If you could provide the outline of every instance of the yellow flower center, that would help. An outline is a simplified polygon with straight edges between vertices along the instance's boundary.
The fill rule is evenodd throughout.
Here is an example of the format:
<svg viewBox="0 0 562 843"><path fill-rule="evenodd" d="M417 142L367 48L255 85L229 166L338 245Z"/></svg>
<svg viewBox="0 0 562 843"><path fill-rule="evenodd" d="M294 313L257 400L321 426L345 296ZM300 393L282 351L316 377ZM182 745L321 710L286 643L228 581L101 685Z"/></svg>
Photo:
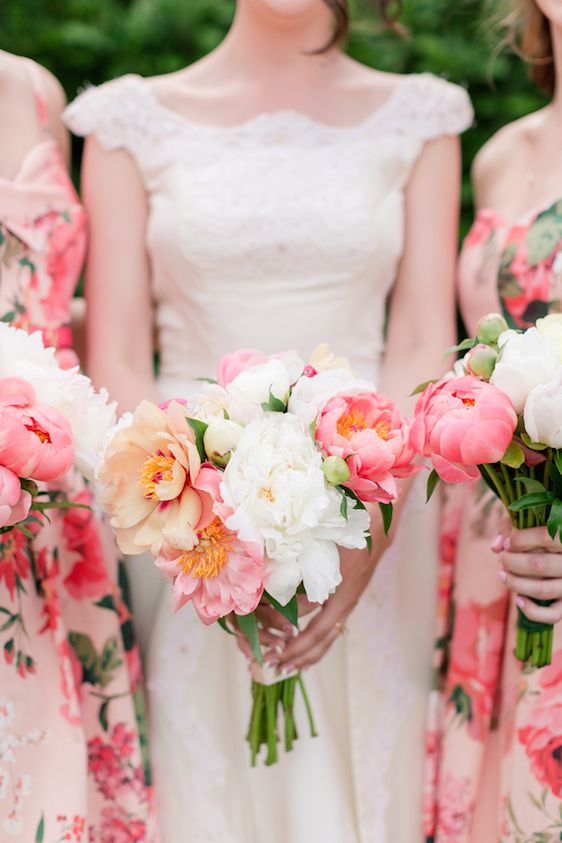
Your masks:
<svg viewBox="0 0 562 843"><path fill-rule="evenodd" d="M389 421L381 418L375 425L374 428L379 438L386 441L391 429L391 425Z"/></svg>
<svg viewBox="0 0 562 843"><path fill-rule="evenodd" d="M26 425L26 429L36 435L42 444L51 443L51 439L49 433L46 431L35 422L31 422L30 424Z"/></svg>
<svg viewBox="0 0 562 843"><path fill-rule="evenodd" d="M365 416L358 410L354 408L350 412L343 415L338 419L337 426L338 433L348 439L350 439L352 435L363 430L367 427Z"/></svg>
<svg viewBox="0 0 562 843"><path fill-rule="evenodd" d="M275 500L272 490L268 487L263 487L259 492L260 497L265 499L272 504Z"/></svg>
<svg viewBox="0 0 562 843"><path fill-rule="evenodd" d="M143 489L144 497L149 500L158 499L157 487L162 481L169 482L173 479L173 467L175 461L173 457L160 454L146 459L139 473L139 486Z"/></svg>
<svg viewBox="0 0 562 843"><path fill-rule="evenodd" d="M198 534L199 542L192 550L182 553L177 563L184 573L189 573L198 578L210 578L217 577L224 567L233 548L232 543L236 535L226 528L219 518L216 518Z"/></svg>

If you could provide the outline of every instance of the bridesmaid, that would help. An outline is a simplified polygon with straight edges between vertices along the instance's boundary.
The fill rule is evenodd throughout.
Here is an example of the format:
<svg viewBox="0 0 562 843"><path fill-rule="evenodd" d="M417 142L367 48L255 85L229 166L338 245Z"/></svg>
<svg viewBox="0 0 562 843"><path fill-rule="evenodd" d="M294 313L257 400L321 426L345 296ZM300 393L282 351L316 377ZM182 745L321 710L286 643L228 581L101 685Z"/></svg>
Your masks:
<svg viewBox="0 0 562 843"><path fill-rule="evenodd" d="M451 494L442 537L438 643L436 650L437 682L428 747L428 780L425 839L442 843L545 843L562 839L562 626L556 626L553 665L540 670L521 665L513 656L517 605L534 621L558 622L562 617L562 546L549 540L545 527L507 534L498 508L480 488L468 493L456 490ZM549 106L502 129L481 151L474 165L474 182L478 213L464 246L460 262L460 299L465 323L472 334L481 314L500 309L513 326L527 328L537 317L562 310L562 5L554 0L518 0L509 21L518 50L530 61L532 78L553 98ZM556 600L551 608L540 608L531 602L532 597Z"/></svg>
<svg viewBox="0 0 562 843"><path fill-rule="evenodd" d="M0 840L5 841L91 841L109 843L151 841L148 766L144 751L144 719L138 655L126 602L127 588L123 570L108 534L104 536L94 515L89 508L51 514L50 523L36 529L30 542L17 529L0 536L0 761ZM86 219L67 172L69 144L60 116L65 101L59 83L45 70L29 60L0 52L0 104L3 128L0 137L0 318L28 331L41 331L46 342L56 348L61 365L68 367L77 363L69 327L72 295L82 266L86 243ZM76 475L69 475L64 489L77 503L91 503L89 493Z"/></svg>

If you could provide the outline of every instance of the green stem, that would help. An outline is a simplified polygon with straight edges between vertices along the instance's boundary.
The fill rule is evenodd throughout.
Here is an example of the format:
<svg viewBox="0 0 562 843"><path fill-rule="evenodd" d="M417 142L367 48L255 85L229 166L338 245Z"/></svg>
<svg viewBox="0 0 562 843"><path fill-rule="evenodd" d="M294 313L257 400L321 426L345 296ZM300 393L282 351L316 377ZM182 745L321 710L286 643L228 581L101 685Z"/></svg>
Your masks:
<svg viewBox="0 0 562 843"><path fill-rule="evenodd" d="M480 470L486 474L496 490L499 497L509 513L509 507L511 503L506 494L506 492L500 482L496 472L491 466L485 465L481 465ZM512 520L514 513L510 513Z"/></svg>
<svg viewBox="0 0 562 843"><path fill-rule="evenodd" d="M317 737L318 735L315 724L312 709L302 676L302 672L299 672L296 677L296 682L298 683L304 702L306 709L309 722L311 737Z"/></svg>
<svg viewBox="0 0 562 843"><path fill-rule="evenodd" d="M265 686L265 695L267 730L267 747L266 766L270 766L278 762L277 745L277 712L278 690L276 685Z"/></svg>

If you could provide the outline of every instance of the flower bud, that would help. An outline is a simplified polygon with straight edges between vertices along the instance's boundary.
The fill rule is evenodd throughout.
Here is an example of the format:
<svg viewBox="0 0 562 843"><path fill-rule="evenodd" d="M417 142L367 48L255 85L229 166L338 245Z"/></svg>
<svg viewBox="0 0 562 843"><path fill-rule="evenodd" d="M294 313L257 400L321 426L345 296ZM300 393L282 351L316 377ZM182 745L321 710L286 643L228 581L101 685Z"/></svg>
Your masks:
<svg viewBox="0 0 562 843"><path fill-rule="evenodd" d="M494 370L498 357L498 353L488 345L480 343L473 347L467 356L466 363L467 369L469 373L484 380L489 380Z"/></svg>
<svg viewBox="0 0 562 843"><path fill-rule="evenodd" d="M346 482L350 477L350 470L344 459L338 456L332 455L323 460L322 467L327 482L334 485L339 485Z"/></svg>
<svg viewBox="0 0 562 843"><path fill-rule="evenodd" d="M237 445L243 429L237 424L231 420L218 418L211 422L204 434L203 442L206 454L213 463L224 469L230 458L231 453Z"/></svg>
<svg viewBox="0 0 562 843"><path fill-rule="evenodd" d="M477 339L486 344L496 344L501 334L508 330L508 325L502 314L492 313L481 318L477 325L476 332Z"/></svg>

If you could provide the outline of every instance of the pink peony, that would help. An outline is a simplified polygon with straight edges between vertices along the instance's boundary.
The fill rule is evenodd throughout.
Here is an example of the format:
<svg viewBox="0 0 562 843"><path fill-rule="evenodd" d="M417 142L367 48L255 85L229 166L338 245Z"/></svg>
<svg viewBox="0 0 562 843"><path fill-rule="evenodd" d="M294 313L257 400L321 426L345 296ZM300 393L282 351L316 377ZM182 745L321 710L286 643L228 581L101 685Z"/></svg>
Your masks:
<svg viewBox="0 0 562 843"><path fill-rule="evenodd" d="M208 625L232 612L244 615L253 611L259 603L264 589L263 552L258 545L240 540L237 534L227 528L224 523L230 512L224 504L219 491L222 474L216 468L206 465L201 468L195 484L198 491L208 497L208 504L205 508L206 516L198 525L198 542L192 550L183 552L167 547L155 563L173 583L173 609L177 610L190 600L202 622Z"/></svg>
<svg viewBox="0 0 562 843"><path fill-rule="evenodd" d="M32 500L31 495L27 492L22 490L19 478L13 472L7 468L0 466L0 528L8 526L12 526L24 520L27 516L29 512Z"/></svg>
<svg viewBox="0 0 562 843"><path fill-rule="evenodd" d="M224 387L228 385L235 378L242 372L257 365L266 363L269 359L267 355L263 352L255 349L242 349L226 355L220 360L217 370L217 379L219 384Z"/></svg>
<svg viewBox="0 0 562 843"><path fill-rule="evenodd" d="M479 477L477 465L494 463L501 460L511 442L517 423L517 417L511 402L504 393L491 384L470 376L443 380L427 387L418 401L411 433L411 443L417 452L431 459L435 469L444 481L454 483L464 482Z"/></svg>
<svg viewBox="0 0 562 843"><path fill-rule="evenodd" d="M52 408L35 406L35 393L33 387L21 378L2 378L0 382L0 465L4 466L20 477L30 478L37 481L50 481L60 478L71 466L74 456L71 428L66 418Z"/></svg>
<svg viewBox="0 0 562 843"><path fill-rule="evenodd" d="M407 477L419 469L412 464L414 453L409 440L409 423L403 420L395 404L388 399L373 392L361 392L353 395L339 394L329 400L320 413L316 429L316 439L325 454L340 457L346 461L350 472L350 479L346 483L363 501L391 502L399 496L395 477Z"/></svg>

